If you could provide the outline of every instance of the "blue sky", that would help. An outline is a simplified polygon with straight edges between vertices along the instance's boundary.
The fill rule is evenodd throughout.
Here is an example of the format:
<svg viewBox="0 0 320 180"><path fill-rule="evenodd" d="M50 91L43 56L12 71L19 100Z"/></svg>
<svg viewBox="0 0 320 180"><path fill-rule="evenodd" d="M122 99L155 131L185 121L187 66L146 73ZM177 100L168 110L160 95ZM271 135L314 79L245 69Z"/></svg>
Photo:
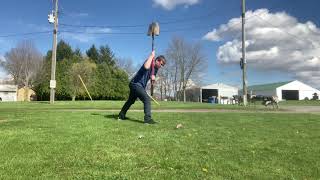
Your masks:
<svg viewBox="0 0 320 180"><path fill-rule="evenodd" d="M240 17L240 0L117 0L92 0L88 1L64 0L59 0L60 13L59 18L59 31L70 31L59 33L58 39L64 39L74 48L79 47L84 53L92 44L101 45L109 45L118 57L133 59L137 64L142 63L150 51L151 47L151 40L146 34L148 24L154 21L160 22L160 36L156 38L156 46L157 54L164 53L172 37L179 36L190 42L202 42L204 52L208 60L208 68L203 79L203 84L222 82L233 85L241 85L241 72L237 62L230 54L231 46L227 46L229 42L236 47L235 37L226 30L221 29L220 25L227 25L231 19ZM52 34L48 33L18 36L2 37L8 35L35 32L51 31L53 26L47 22L47 14L53 9L53 0L36 0L30 1L16 0L2 1L2 10L0 14L0 18L2 25L0 31L0 56L2 56L20 41L26 39L33 40L37 48L44 54L52 48ZM263 14L273 18L296 18L296 22L291 23L291 27L297 27L298 22L304 25L309 21L315 25L315 34L319 33L320 2L316 0L308 0L304 2L300 0L247 0L247 10L255 14L260 9L269 10ZM270 82L284 81L294 79L308 80L308 76L316 76L315 80L307 83L318 84L320 75L312 73L316 70L312 67L306 70L302 67L292 67L287 62L279 65L276 57L264 64L254 60L262 58L255 56L263 51L252 52L252 65L248 64L248 79L249 85ZM320 66L319 53L308 52L314 67ZM215 30L219 31L222 38L218 41L211 37L205 38L206 34ZM74 25L81 25L104 26L93 28L69 27L61 24ZM303 39L298 32L291 32L287 35L297 36L295 42ZM117 28L111 26L121 26L123 25L140 25L133 28ZM270 19L259 25L264 26L278 21ZM217 53L225 53L220 57L228 57L218 59ZM279 47L283 47L287 41L281 41ZM282 24L277 24L280 30L282 25L285 21L279 20ZM4 76L4 72L0 69L0 78ZM280 54L283 58L292 54ZM89 34L96 31L102 34ZM271 64L278 64L277 67L267 65ZM300 73L291 73L295 69ZM236 27L242 27L239 22ZM130 33L128 34L115 34L117 33ZM286 14L276 15L281 12ZM270 47L265 47L267 52ZM175 21L177 23L165 23ZM88 32L90 33L76 33L78 32ZM106 32L112 34L104 34Z"/></svg>

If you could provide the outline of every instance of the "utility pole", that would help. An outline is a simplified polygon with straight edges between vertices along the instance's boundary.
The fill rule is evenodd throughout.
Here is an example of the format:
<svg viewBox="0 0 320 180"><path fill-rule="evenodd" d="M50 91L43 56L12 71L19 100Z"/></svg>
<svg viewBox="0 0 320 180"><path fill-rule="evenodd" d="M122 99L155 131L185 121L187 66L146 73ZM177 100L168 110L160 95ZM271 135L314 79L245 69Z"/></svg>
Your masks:
<svg viewBox="0 0 320 180"><path fill-rule="evenodd" d="M56 59L57 41L57 35L58 17L58 0L55 0L55 4L54 21L53 39L52 56L52 61L51 72L50 89L50 104L54 104L55 97L56 79L55 81L56 63ZM49 21L50 23L50 20Z"/></svg>
<svg viewBox="0 0 320 180"><path fill-rule="evenodd" d="M240 62L242 71L243 71L243 103L245 107L247 104L247 87L246 70L246 59L245 54L246 50L245 43L245 15L246 11L245 6L245 0L242 0L242 57Z"/></svg>

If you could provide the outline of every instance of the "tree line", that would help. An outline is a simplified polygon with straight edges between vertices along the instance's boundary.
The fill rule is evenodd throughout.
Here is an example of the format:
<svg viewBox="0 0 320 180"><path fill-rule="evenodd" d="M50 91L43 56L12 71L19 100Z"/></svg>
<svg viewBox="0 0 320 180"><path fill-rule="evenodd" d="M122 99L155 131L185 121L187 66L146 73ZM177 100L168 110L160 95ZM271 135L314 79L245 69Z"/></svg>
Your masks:
<svg viewBox="0 0 320 180"><path fill-rule="evenodd" d="M81 76L89 91L93 99L100 100L124 100L127 98L129 89L128 84L130 80L141 65L135 65L131 59L117 58L111 49L108 45L97 47L93 44L83 55L79 48L74 49L62 39L57 45L56 82L56 100L65 100L88 99L88 98L79 78ZM203 73L207 67L207 61L202 49L201 43L190 43L179 37L174 37L170 42L165 54L167 60L166 67L160 70L157 79L155 93L159 99L181 100L186 101L186 89L194 82L200 83L202 78ZM14 83L20 87L28 87L34 90L37 96L37 100L45 101L49 100L50 94L49 84L51 77L51 65L52 51L50 50L43 57L31 41L23 41L13 48L5 54L5 60L1 60L0 65L14 78Z"/></svg>
<svg viewBox="0 0 320 180"><path fill-rule="evenodd" d="M73 50L69 44L62 40L57 45L56 82L56 100L63 100L88 99L88 98L79 78L79 74L81 76L89 91L93 99L106 100L104 99L123 100L128 96L128 83L129 81L127 73L116 65L116 60L113 52L107 45L97 48L94 44L87 50L85 55L82 55L80 49ZM14 83L20 87L28 87L34 90L37 96L37 100L46 101L50 99L50 91L49 84L51 77L51 64L52 52L50 49L43 58L40 52L35 47L31 41L22 41L15 47L5 54L5 61L1 60L1 64L14 79Z"/></svg>

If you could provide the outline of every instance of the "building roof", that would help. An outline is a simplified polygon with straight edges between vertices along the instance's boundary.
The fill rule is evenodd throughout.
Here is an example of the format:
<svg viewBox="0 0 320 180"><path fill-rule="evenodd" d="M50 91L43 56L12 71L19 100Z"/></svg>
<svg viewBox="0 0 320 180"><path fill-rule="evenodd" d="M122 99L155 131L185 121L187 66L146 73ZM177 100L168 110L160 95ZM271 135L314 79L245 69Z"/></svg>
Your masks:
<svg viewBox="0 0 320 180"><path fill-rule="evenodd" d="M274 83L264 84L258 85L248 86L248 91L261 91L270 90L274 90L279 87L289 83L293 81L287 81L285 82L280 82Z"/></svg>
<svg viewBox="0 0 320 180"><path fill-rule="evenodd" d="M239 88L231 86L221 83L216 83L214 84L213 84L201 87L203 89L236 89L236 90Z"/></svg>
<svg viewBox="0 0 320 180"><path fill-rule="evenodd" d="M4 84L0 84L0 92L5 92L3 91L8 92L16 92L17 90L17 85L12 85Z"/></svg>

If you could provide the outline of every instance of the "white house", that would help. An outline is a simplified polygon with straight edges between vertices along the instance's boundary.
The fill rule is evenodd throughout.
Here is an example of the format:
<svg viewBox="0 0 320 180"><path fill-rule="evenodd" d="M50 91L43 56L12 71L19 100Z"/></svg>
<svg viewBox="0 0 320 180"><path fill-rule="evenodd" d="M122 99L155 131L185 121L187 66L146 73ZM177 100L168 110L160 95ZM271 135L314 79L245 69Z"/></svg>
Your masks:
<svg viewBox="0 0 320 180"><path fill-rule="evenodd" d="M269 96L277 96L279 100L304 100L305 98L312 99L314 93L317 93L318 97L320 95L320 91L316 89L297 80L292 81L276 83L258 85L250 86L248 88L248 93L251 93L256 95Z"/></svg>
<svg viewBox="0 0 320 180"><path fill-rule="evenodd" d="M229 99L233 97L234 95L238 95L238 88L221 83L217 83L205 86L204 86L200 88L200 97L201 101L206 101L211 97L213 96L217 98L224 98ZM223 103L222 101L221 103Z"/></svg>
<svg viewBox="0 0 320 180"><path fill-rule="evenodd" d="M17 89L18 89L17 85L0 84L0 101L17 101Z"/></svg>

